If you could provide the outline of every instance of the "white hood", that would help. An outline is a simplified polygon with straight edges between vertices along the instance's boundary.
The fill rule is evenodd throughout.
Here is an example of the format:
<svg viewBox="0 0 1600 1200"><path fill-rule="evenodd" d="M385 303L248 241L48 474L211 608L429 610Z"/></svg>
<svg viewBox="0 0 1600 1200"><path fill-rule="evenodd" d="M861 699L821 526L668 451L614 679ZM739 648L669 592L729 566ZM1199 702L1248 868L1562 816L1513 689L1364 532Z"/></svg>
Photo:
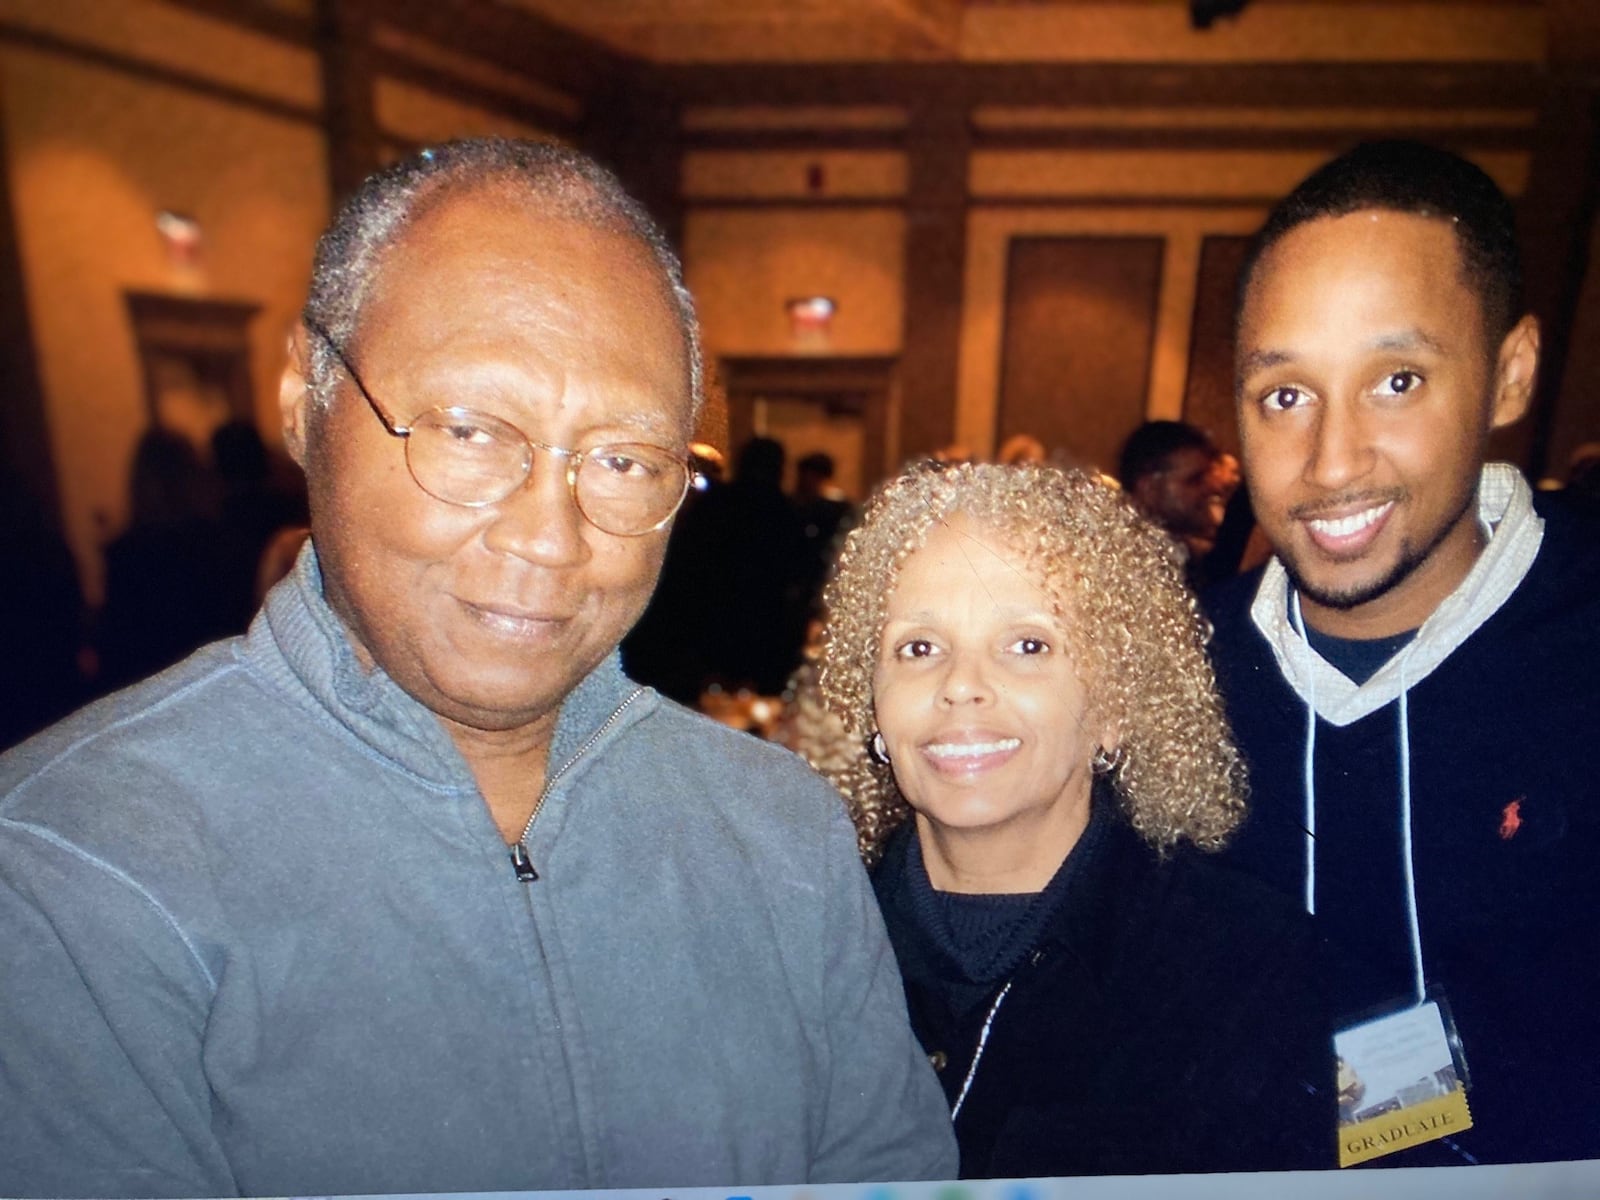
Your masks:
<svg viewBox="0 0 1600 1200"><path fill-rule="evenodd" d="M1419 683L1500 608L1520 584L1533 563L1542 542L1544 522L1532 509L1532 492L1519 472L1506 463L1485 464L1478 488L1478 514L1489 542L1464 580L1421 626L1416 637L1367 681L1359 686L1321 657L1294 628L1288 606L1290 587L1286 571L1276 556L1268 564L1251 609L1252 619L1270 644L1282 676L1319 717L1336 726L1346 726L1393 702L1404 690Z"/></svg>

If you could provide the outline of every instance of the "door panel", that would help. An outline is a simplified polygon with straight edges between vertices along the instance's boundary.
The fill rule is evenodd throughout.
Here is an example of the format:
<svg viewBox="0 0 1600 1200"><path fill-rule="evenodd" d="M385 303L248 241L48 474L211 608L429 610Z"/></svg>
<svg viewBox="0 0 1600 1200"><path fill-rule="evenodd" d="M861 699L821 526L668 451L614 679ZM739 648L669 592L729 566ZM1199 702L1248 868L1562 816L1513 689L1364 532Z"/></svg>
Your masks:
<svg viewBox="0 0 1600 1200"><path fill-rule="evenodd" d="M1068 459L1113 471L1122 441L1145 417L1164 244L1160 237L1018 237L1011 242L1008 266L1000 398L995 444L1017 433L1031 434Z"/></svg>

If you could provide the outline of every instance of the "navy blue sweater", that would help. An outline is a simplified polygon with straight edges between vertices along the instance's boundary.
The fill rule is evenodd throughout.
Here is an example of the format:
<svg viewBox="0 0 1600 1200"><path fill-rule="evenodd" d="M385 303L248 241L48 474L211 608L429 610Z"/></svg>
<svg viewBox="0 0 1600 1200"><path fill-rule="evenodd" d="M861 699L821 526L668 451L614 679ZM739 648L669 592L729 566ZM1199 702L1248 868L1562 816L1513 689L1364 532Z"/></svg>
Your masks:
<svg viewBox="0 0 1600 1200"><path fill-rule="evenodd" d="M1537 560L1510 599L1408 695L1415 879L1425 975L1448 1000L1464 1044L1474 1127L1449 1143L1432 1143L1374 1165L1536 1161L1600 1156L1600 782L1594 764L1600 736L1600 531L1555 502L1539 499L1546 532ZM1315 749L1317 909L1335 1016L1346 1020L1409 993L1411 980L1400 841L1400 751L1396 703L1342 728L1318 720ZM1252 812L1227 852L1229 860L1297 898L1303 894L1307 845L1303 827L1307 707L1285 682L1248 612L1262 573L1258 570L1210 592L1205 603L1216 630L1212 649L1230 720L1250 766Z"/></svg>

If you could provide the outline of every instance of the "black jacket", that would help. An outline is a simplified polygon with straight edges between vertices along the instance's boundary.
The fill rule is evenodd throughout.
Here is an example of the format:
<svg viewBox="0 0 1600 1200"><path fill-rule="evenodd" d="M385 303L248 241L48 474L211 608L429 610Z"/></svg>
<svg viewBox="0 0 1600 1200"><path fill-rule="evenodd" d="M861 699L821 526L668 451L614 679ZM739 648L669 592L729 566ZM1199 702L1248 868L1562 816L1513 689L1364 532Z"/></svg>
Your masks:
<svg viewBox="0 0 1600 1200"><path fill-rule="evenodd" d="M1107 801L1097 800L1089 827L1069 856L1061 898L995 1014L986 1046L956 1124L964 1178L1294 1169L1333 1165L1335 1121L1330 1034L1320 1014L1308 922L1270 890L1181 850L1162 863ZM952 1105L967 1075L992 999L962 1014L948 966L914 911L910 871L923 869L908 853L914 832L909 823L892 837L873 879L902 971L914 1030L933 1060Z"/></svg>
<svg viewBox="0 0 1600 1200"><path fill-rule="evenodd" d="M1426 977L1447 1000L1464 1048L1474 1127L1456 1137L1375 1161L1377 1166L1492 1163L1600 1157L1600 823L1595 747L1600 735L1600 531L1553 498L1536 494L1535 507L1545 519L1544 542L1525 578L1504 604L1407 695L1416 897ZM1329 1008L1337 1025L1407 993L1412 986L1399 827L1401 750L1395 703L1341 728L1319 720L1315 741L1317 920L1328 956ZM1252 809L1224 858L1296 898L1304 889L1306 840L1303 824L1307 706L1287 684L1249 611L1261 578L1258 570L1216 589L1205 600L1216 633L1211 647L1231 723L1250 770Z"/></svg>

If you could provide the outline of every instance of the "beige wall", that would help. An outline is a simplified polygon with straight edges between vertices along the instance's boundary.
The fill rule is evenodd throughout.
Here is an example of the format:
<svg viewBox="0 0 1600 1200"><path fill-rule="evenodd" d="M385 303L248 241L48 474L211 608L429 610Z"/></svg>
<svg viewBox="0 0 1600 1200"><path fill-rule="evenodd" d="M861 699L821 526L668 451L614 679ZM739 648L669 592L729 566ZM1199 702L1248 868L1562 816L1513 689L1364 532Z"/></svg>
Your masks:
<svg viewBox="0 0 1600 1200"><path fill-rule="evenodd" d="M0 21L80 45L96 47L149 64L240 89L262 97L313 109L320 103L319 67L313 55L302 49L255 34L236 25L155 0L0 0Z"/></svg>
<svg viewBox="0 0 1600 1200"><path fill-rule="evenodd" d="M810 0L800 5L671 3L664 0L578 4L573 0L516 0L522 6L573 22L612 46L665 61L703 64L740 61L874 63L898 58L979 62L1428 62L1539 61L1545 46L1546 15L1536 3L1506 5L1465 0L1294 0L1254 3L1246 12L1198 34L1191 26L1187 0L1074 0L1070 3L934 3L929 0ZM664 10L673 14L670 22L652 19Z"/></svg>
<svg viewBox="0 0 1600 1200"><path fill-rule="evenodd" d="M497 136L546 140L557 140L548 131L409 83L381 77L376 83L374 100L378 124L385 134L404 142L426 145L456 137Z"/></svg>
<svg viewBox="0 0 1600 1200"><path fill-rule="evenodd" d="M974 210L968 220L968 252L955 440L982 456L993 453L1004 330L1007 261L1011 238L1026 236L1159 236L1165 241L1146 410L1149 418L1176 418L1181 416L1201 242L1206 235L1249 233L1261 222L1262 210L1256 206L1234 207L1220 205L1206 208L994 208Z"/></svg>
<svg viewBox="0 0 1600 1200"><path fill-rule="evenodd" d="M896 200L904 196L907 182L905 156L897 152L832 150L824 151L739 151L691 152L684 156L681 173L683 194L691 201L708 201L723 198L743 200L789 198L808 200L865 199ZM812 187L807 176L813 170L820 173L818 186Z"/></svg>
<svg viewBox="0 0 1600 1200"><path fill-rule="evenodd" d="M1283 194L1328 157L1324 152L1204 152L1177 150L975 153L968 187L977 199L969 217L963 324L955 440L981 455L992 453L999 387L1007 256L1011 238L1022 236L1160 236L1166 242L1146 410L1148 419L1179 419L1183 408L1201 243L1208 235L1252 233L1265 216L1265 199ZM1472 155L1512 196L1520 192L1526 181L1527 156L1515 152ZM983 199L1030 200L1038 202L1017 206L985 206ZM1122 203L1096 205L1093 198L1116 196Z"/></svg>
<svg viewBox="0 0 1600 1200"><path fill-rule="evenodd" d="M68 528L92 597L99 592L100 541L123 520L127 460L146 413L122 292L131 288L251 301L262 306L252 346L257 415L275 437L272 398L284 333L303 295L314 237L328 216L318 68L314 53L157 0L0 0L0 22L177 74L166 80L10 40L0 44L0 76L24 272ZM1281 193L1324 157L1320 151L1283 149L1010 149L1025 130L1158 131L1181 127L1209 133L1328 127L1532 130L1531 109L1183 109L992 105L975 110L977 134L1011 134L1007 148L981 148L971 156L957 406L951 437L982 453L992 449L1008 245L1016 235L1155 234L1166 243L1146 410L1154 417L1181 412L1200 243L1206 235L1250 232L1269 198ZM727 105L689 109L683 128L723 144L693 148L682 160L683 250L711 355L894 355L901 352L905 273L907 156L893 145L910 114L899 105ZM988 61L1045 44L1038 22L1070 23L1069 59L1288 62L1319 53L1325 61L1538 61L1545 37L1541 10L1438 1L1366 6L1359 28L1341 4L1259 5L1200 39L1183 29L1180 4L1088 4L1038 11L989 6L969 10L961 34L966 58ZM535 124L403 79L382 78L375 89L376 115L388 149L473 132L552 136ZM581 100L379 24L381 47L569 122L581 117ZM1600 274L1590 271L1554 450L1593 434L1592 408L1568 400L1589 391ZM207 241L200 268L183 272L167 262L151 223L159 208L177 209L199 218ZM795 338L783 302L810 293L833 296L839 308L826 343ZM1527 157L1498 150L1476 157L1514 194L1524 186ZM265 108L196 89L183 76L260 97ZM795 141L808 127L843 135L830 149ZM728 143L748 132L749 148Z"/></svg>
<svg viewBox="0 0 1600 1200"><path fill-rule="evenodd" d="M900 348L905 220L899 208L795 209L692 209L685 220L684 253L688 281L699 306L709 355L780 355L820 350L839 355L893 354ZM783 303L789 298L818 294L831 296L839 305L825 349L794 339Z"/></svg>
<svg viewBox="0 0 1600 1200"><path fill-rule="evenodd" d="M1545 16L1539 7L1430 0L1357 3L1353 0L1302 0L1296 3L1256 3L1237 17L1220 20L1201 34L1192 29L1185 0L1150 0L1135 4L1117 0L1085 0L1081 3L1036 6L1025 4L974 5L964 10L960 42L961 55L966 61L1152 62L1437 62L1542 61L1545 49Z"/></svg>
<svg viewBox="0 0 1600 1200"><path fill-rule="evenodd" d="M148 418L137 349L122 297L128 289L251 302L262 308L251 327L251 362L256 416L265 436L277 441L276 388L286 335L304 298L314 244L329 215L319 72L315 53L155 0L0 0L0 21L139 64L138 70L13 43L0 48L0 76L21 257L66 528L91 603L102 594L102 545L126 520L128 463ZM548 131L410 83L380 78L374 96L377 121L387 137L406 144L492 133L548 139ZM163 208L193 216L202 226L205 247L196 267L174 266L157 236L153 218ZM457 55L432 65L563 112L577 110L568 99L526 83L511 84L484 65ZM210 83L245 94L239 101L201 90ZM419 54L424 49L387 35L396 50Z"/></svg>
<svg viewBox="0 0 1600 1200"><path fill-rule="evenodd" d="M957 410L951 438L983 456L994 452L1008 250L1014 236L1159 236L1166 242L1146 409L1152 419L1182 415L1201 241L1208 235L1253 233L1270 199L1284 193L1328 157L1316 150L1195 151L1173 150L978 151L972 155ZM688 278L700 307L711 354L786 354L807 351L790 333L782 302L789 297L817 293L835 296L839 309L827 354L894 354L902 342L905 219L901 208L828 208L830 199L895 194L904 188L904 162L893 152L703 151L685 157L684 186L689 205L683 245ZM1527 155L1496 151L1472 156L1514 196L1526 184ZM1075 119L1075 111L1033 108L1025 112L1027 122L1045 126ZM828 191L807 196L806 166L822 164ZM1115 128L1119 117L1144 111L1101 110L1102 124ZM992 119L1014 127L1022 113L992 113ZM782 120L765 109L763 128Z"/></svg>
<svg viewBox="0 0 1600 1200"><path fill-rule="evenodd" d="M315 125L45 51L10 48L0 51L0 71L20 248L66 528L91 601L101 593L101 543L125 520L127 467L147 414L133 335L122 294L133 289L252 301L263 309L252 326L252 370L257 415L265 431L276 430L275 389L286 332L304 296L312 244L327 215L326 170L321 139ZM228 63L240 63L239 88L256 88L261 63L284 59L284 47L213 22L186 18L179 31L188 52L215 73ZM199 266L185 271L169 263L153 222L162 208L196 217L205 233ZM92 8L112 21L133 20L147 7L152 22L172 24L173 10L134 0ZM287 58L302 85L294 99L313 103L314 64L308 51Z"/></svg>

